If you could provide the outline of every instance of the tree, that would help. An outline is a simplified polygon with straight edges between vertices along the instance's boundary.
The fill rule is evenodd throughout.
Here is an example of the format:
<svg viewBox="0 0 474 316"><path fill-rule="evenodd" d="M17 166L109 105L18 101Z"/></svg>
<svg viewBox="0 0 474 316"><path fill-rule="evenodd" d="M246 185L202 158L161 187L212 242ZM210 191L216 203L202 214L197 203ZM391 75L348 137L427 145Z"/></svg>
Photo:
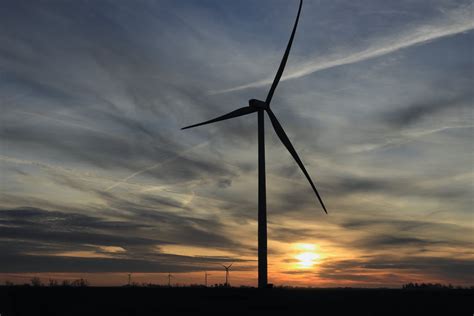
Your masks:
<svg viewBox="0 0 474 316"><path fill-rule="evenodd" d="M88 285L88 281L82 278L75 280L71 283L72 286L77 287L87 287Z"/></svg>
<svg viewBox="0 0 474 316"><path fill-rule="evenodd" d="M38 277L33 277L31 280L31 285L35 287L39 287L42 286L41 279Z"/></svg>
<svg viewBox="0 0 474 316"><path fill-rule="evenodd" d="M62 283L63 288L64 287L68 287L72 285L71 284L69 280L63 280Z"/></svg>
<svg viewBox="0 0 474 316"><path fill-rule="evenodd" d="M49 286L52 287L59 286L59 285L58 281L53 279L49 279Z"/></svg>

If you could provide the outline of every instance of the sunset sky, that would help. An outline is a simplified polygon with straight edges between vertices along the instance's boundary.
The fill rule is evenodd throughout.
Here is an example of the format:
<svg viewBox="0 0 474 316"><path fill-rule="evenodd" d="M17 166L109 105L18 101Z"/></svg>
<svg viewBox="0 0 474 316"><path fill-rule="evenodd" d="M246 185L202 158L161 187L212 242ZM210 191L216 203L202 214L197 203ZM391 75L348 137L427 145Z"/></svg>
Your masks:
<svg viewBox="0 0 474 316"><path fill-rule="evenodd" d="M204 271L210 272L209 283L224 283L224 271L220 264L234 263L230 276L232 285L257 285L257 115L252 115L186 131L179 129L247 105L250 98L264 99L281 59L297 10L298 0L136 0L60 0L2 0L0 8L0 281L27 282L33 276L56 279L87 278L92 285L124 285L130 272L134 282L167 283L167 273L174 274L173 284L204 283ZM306 0L285 74L275 94L272 106L322 195L330 215L325 215L304 176L267 123L266 135L269 260L269 282L280 285L327 287L345 286L396 287L408 282L435 282L474 286L474 145L473 141L474 59L474 5L472 1L444 0L359 1Z"/></svg>

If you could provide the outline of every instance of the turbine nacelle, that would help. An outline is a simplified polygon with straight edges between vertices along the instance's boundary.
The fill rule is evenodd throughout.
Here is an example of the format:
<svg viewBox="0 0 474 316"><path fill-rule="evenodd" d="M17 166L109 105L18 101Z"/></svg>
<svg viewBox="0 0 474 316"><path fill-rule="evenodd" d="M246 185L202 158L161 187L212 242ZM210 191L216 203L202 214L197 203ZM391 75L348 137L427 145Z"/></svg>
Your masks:
<svg viewBox="0 0 474 316"><path fill-rule="evenodd" d="M255 99L251 99L250 101L249 99L249 106L255 108L267 110L269 107L269 106L266 102L259 100Z"/></svg>

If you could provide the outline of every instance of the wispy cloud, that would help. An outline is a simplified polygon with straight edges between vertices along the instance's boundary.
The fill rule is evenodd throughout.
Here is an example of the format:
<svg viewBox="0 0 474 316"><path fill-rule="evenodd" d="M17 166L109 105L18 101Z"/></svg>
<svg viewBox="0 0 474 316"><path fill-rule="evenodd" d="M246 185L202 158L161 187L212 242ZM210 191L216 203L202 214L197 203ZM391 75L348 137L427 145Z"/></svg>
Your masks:
<svg viewBox="0 0 474 316"><path fill-rule="evenodd" d="M416 140L421 137L430 135L436 133L454 129L470 129L474 128L474 125L460 125L458 126L444 126L437 128L425 130L409 131L401 134L400 136L388 139L384 142L375 144L370 144L354 145L349 147L348 150L349 153L358 153L370 151L395 146L400 146Z"/></svg>
<svg viewBox="0 0 474 316"><path fill-rule="evenodd" d="M364 50L356 52L351 52L325 57L317 57L313 60L303 63L287 70L287 74L282 77L282 81L299 78L323 70L344 65L356 63L373 58L389 54L402 49L436 40L442 38L470 31L474 28L474 21L470 15L473 9L472 4L450 12L447 12L444 20L434 24L422 25L398 35L389 38L385 38L375 41L371 46ZM270 85L273 79L273 75L265 79L234 87L222 90L215 91L211 91L210 94L226 93L251 88L255 88Z"/></svg>
<svg viewBox="0 0 474 316"><path fill-rule="evenodd" d="M153 165L145 168L133 173L126 177L116 182L108 187L107 187L105 191L108 191L118 186L139 175L148 171L150 171L172 161L173 161L189 152L205 145L209 143L209 141L205 141L188 149L183 151L184 152L179 153L172 157L160 162Z"/></svg>
<svg viewBox="0 0 474 316"><path fill-rule="evenodd" d="M1 273L46 272L50 271L103 272L120 271L193 273L197 268L215 269L215 262L251 260L245 265L255 273L257 177L255 119L230 121L185 133L179 127L220 113L242 102L240 93L212 96L202 92L254 81L249 88L269 83L274 71L271 65L279 62L292 19L293 5L283 1L211 1L201 2L171 1L118 3L98 0L100 6L78 1L67 5L59 1L24 4L10 1L0 13L0 109L0 173L2 177L0 208L0 251ZM270 128L268 132L268 174L269 246L274 272L290 271L295 262L290 245L299 242L317 243L323 257L320 276L306 270L300 285L351 285L356 280L366 287L413 281L404 271L446 282L456 282L472 271L462 268L474 258L466 249L472 217L472 140L472 58L469 54L473 32L427 45L421 44L474 29L469 14L472 0L362 1L355 3L325 0L307 4L285 79L298 78L321 70L366 60L398 51L411 58L384 58L355 66L304 78L299 88L278 90L279 98L296 107L277 113L331 210L330 216L323 215L305 179ZM397 253L391 262L412 267L396 271L379 259ZM235 283L254 284L254 275L236 273ZM195 249L215 249L227 255L208 255L194 253ZM288 273L284 279L274 275L276 283L300 282ZM440 262L448 269L461 269L458 276L436 268ZM420 262L418 256L431 256L434 263ZM181 251L164 251L169 242ZM348 265L343 276L335 270L344 268L347 260ZM103 249L125 249L114 254Z"/></svg>

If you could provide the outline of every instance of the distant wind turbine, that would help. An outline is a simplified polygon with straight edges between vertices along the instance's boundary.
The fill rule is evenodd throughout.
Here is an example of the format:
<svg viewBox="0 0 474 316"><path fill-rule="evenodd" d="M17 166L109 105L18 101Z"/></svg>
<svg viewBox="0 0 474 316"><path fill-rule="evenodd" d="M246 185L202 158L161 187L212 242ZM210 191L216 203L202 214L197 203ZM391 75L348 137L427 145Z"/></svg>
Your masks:
<svg viewBox="0 0 474 316"><path fill-rule="evenodd" d="M168 287L171 287L171 278L174 277L172 274L168 273L167 278L168 276Z"/></svg>
<svg viewBox="0 0 474 316"><path fill-rule="evenodd" d="M266 189L265 166L264 118L264 111L268 114L276 134L292 156L309 182L324 211L327 214L326 208L312 180L293 146L283 128L270 108L270 104L275 91L283 73L290 51L300 16L303 0L300 0L299 7L295 23L285 52L271 87L265 101L254 99L249 100L249 106L240 108L222 116L207 121L182 128L186 129L208 124L233 118L257 112L258 114L258 182L259 186L258 191L258 284L259 288L267 288L267 230L266 207Z"/></svg>
<svg viewBox="0 0 474 316"><path fill-rule="evenodd" d="M208 285L208 276L212 274L208 274L206 270L205 275L205 287L209 286Z"/></svg>
<svg viewBox="0 0 474 316"><path fill-rule="evenodd" d="M224 268L226 272L225 277L225 286L228 287L230 286L229 279L229 271L231 267L233 264L233 263L228 266L222 265Z"/></svg>

